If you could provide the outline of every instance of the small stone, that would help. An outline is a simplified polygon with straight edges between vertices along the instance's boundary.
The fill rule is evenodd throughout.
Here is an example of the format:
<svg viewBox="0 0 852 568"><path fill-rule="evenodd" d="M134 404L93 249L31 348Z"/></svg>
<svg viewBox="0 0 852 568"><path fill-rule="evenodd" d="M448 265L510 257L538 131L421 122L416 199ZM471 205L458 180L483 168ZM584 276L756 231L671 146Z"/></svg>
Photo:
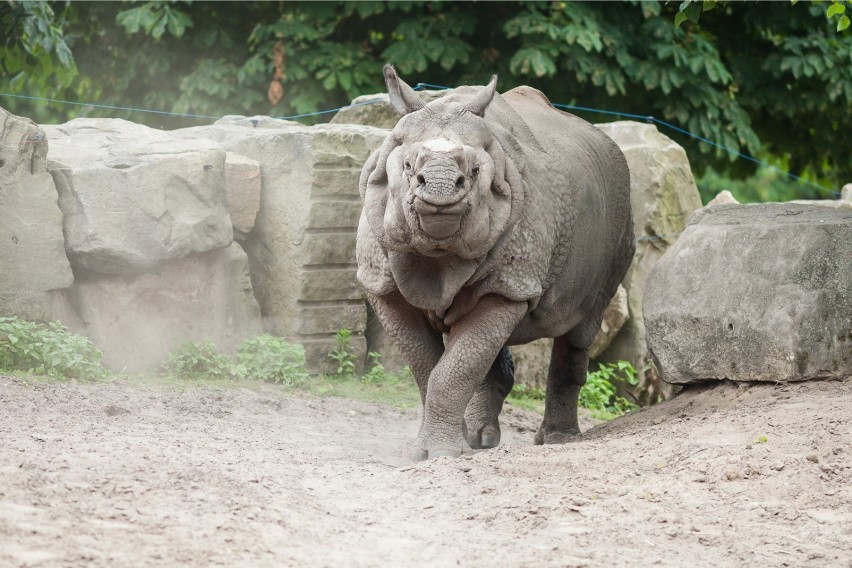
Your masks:
<svg viewBox="0 0 852 568"><path fill-rule="evenodd" d="M113 405L110 405L105 408L106 415L111 417L126 414L130 414L129 410Z"/></svg>
<svg viewBox="0 0 852 568"><path fill-rule="evenodd" d="M817 455L815 453L811 453L806 456L807 460L814 463L818 463L819 460Z"/></svg>

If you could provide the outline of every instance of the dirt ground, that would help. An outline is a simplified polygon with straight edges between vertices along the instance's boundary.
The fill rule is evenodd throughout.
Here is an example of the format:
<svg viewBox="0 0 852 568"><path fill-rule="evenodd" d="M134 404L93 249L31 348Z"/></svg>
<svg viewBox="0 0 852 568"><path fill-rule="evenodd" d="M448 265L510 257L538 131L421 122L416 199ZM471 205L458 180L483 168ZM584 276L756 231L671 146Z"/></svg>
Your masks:
<svg viewBox="0 0 852 568"><path fill-rule="evenodd" d="M417 430L417 412L343 399L288 398L272 386L223 389L115 382L104 384L46 384L0 376L0 566L616 566L620 565L713 566L852 566L852 380L788 385L737 386L730 383L685 391L674 400L592 429L567 446L529 446L539 416L512 408L504 420L506 446L457 459L442 458L419 464L408 463L408 444Z"/></svg>

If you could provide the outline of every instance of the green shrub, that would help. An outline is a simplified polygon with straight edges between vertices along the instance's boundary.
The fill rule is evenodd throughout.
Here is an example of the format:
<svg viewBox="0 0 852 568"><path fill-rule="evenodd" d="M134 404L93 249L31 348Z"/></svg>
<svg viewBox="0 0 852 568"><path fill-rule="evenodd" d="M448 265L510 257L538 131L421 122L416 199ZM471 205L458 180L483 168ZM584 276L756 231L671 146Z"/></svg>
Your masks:
<svg viewBox="0 0 852 568"><path fill-rule="evenodd" d="M341 378L345 377L350 378L355 375L357 357L356 356L350 340L353 332L345 327L337 331L336 338L337 346L327 355L338 364L336 374Z"/></svg>
<svg viewBox="0 0 852 568"><path fill-rule="evenodd" d="M638 377L636 372L630 363L622 361L615 364L599 365L598 370L587 374L587 382L581 389L579 395L579 406L591 410L594 417L605 420L610 420L633 410L639 409L638 405L618 395L618 383L631 386L638 385ZM512 404L543 413L546 390L516 383L507 400Z"/></svg>
<svg viewBox="0 0 852 568"><path fill-rule="evenodd" d="M381 354L374 352L368 353L369 363L368 362L369 370L359 377L361 381L368 384L379 385L397 385L406 381L413 382L414 380L410 368L406 366L396 373L387 370L380 362Z"/></svg>
<svg viewBox="0 0 852 568"><path fill-rule="evenodd" d="M266 334L246 339L237 350L232 371L234 375L240 378L247 378L280 383L290 386L303 383L310 378L306 368L305 352L303 346L296 344L291 344L278 337Z"/></svg>
<svg viewBox="0 0 852 568"><path fill-rule="evenodd" d="M637 404L618 395L618 384L622 383L626 386L636 386L638 382L638 376L631 364L625 361L620 361L614 364L599 364L598 371L588 372L586 384L581 388L579 399L579 405L592 411L595 417L603 419L612 419L639 408Z"/></svg>
<svg viewBox="0 0 852 568"><path fill-rule="evenodd" d="M88 338L71 332L59 322L52 322L45 325L31 322L14 317L0 317L0 369L8 371L25 371L60 378L94 379L105 377L109 373L102 364L102 354Z"/></svg>
<svg viewBox="0 0 852 568"><path fill-rule="evenodd" d="M208 339L200 342L187 341L171 354L163 368L165 375L185 379L233 379L256 380L281 383L289 386L305 382L309 377L306 367L304 348L300 345L290 344L280 337L264 334L248 338L238 347L233 358L220 353L214 343Z"/></svg>
<svg viewBox="0 0 852 568"><path fill-rule="evenodd" d="M167 375L183 379L227 379L232 378L232 362L230 358L218 352L216 345L209 338L200 342L188 341L181 344L179 348L170 354L164 366L164 371Z"/></svg>

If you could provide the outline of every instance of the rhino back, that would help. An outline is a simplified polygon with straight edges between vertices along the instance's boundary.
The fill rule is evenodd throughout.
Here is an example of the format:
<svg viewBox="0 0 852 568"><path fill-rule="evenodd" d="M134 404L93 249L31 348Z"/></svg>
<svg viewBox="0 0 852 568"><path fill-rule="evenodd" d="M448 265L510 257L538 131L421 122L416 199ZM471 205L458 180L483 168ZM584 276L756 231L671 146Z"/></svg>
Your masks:
<svg viewBox="0 0 852 568"><path fill-rule="evenodd" d="M632 224L629 195L629 171L624 156L612 140L588 122L553 108L543 93L528 87L520 87L503 94L502 98L517 116L522 118L526 132L521 132L516 125L514 133L524 149L527 190L523 216L514 232L509 256L516 255L515 266L505 266L504 270L520 270L537 274L542 286L542 295L510 341L521 343L545 336L559 336L586 320L594 320L605 307L623 275L632 254Z"/></svg>

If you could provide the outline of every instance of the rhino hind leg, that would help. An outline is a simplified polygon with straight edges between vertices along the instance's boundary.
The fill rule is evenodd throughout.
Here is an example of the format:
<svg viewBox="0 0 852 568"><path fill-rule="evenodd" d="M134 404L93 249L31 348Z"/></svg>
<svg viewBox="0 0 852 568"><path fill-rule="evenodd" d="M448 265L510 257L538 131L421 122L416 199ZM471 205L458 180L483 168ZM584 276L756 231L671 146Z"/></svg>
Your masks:
<svg viewBox="0 0 852 568"><path fill-rule="evenodd" d="M469 445L474 449L483 449L496 447L500 441L501 435L498 417L502 409L503 404L514 384L514 367L511 354L508 348L504 346L500 351L482 383L475 392L466 409L463 425L463 433Z"/></svg>
<svg viewBox="0 0 852 568"><path fill-rule="evenodd" d="M547 378L544 419L534 438L535 445L565 443L572 437L580 433L578 418L578 401L580 389L585 384L589 361L588 348L581 348L574 346L569 338L570 333L555 339Z"/></svg>

